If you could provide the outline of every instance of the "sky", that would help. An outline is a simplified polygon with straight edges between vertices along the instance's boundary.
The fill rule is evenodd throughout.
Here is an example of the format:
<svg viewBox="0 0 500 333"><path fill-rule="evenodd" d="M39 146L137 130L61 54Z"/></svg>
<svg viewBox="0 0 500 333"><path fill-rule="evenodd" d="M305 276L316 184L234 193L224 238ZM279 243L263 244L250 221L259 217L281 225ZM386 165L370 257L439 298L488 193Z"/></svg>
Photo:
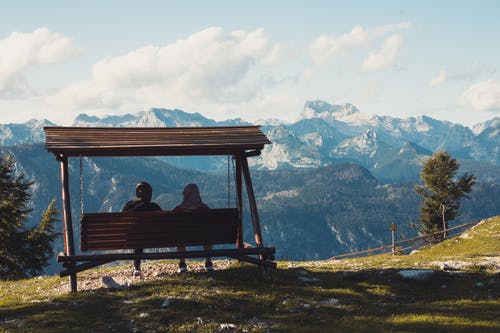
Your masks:
<svg viewBox="0 0 500 333"><path fill-rule="evenodd" d="M351 103L363 112L402 118L424 115L469 126L500 115L500 1L475 0L405 1L279 1L231 1L227 0L141 1L120 0L52 1L0 0L0 124L27 122L31 119L47 119L59 125L71 125L76 116L82 113L99 117L135 113L153 108L179 109L218 120L240 117L248 121L275 118L290 122L300 119L306 101L322 100L331 104Z"/></svg>

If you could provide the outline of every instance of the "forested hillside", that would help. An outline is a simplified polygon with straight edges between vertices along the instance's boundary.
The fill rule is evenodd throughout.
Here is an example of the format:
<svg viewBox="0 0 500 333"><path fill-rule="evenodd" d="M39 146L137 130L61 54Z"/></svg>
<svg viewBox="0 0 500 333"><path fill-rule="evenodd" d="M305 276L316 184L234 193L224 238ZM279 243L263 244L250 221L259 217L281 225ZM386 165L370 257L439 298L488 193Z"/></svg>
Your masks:
<svg viewBox="0 0 500 333"><path fill-rule="evenodd" d="M397 238L412 237L417 233L409 225L418 218L420 199L413 189L414 183L394 184L381 184L366 168L350 163L339 163L324 167L307 169L253 170L252 175L258 203L265 244L277 247L277 257L296 260L309 259L324 259L343 252L362 249L390 243L389 225L394 222L398 226ZM133 197L135 184L143 179L153 184L153 199L164 209L171 209L181 200L183 186L188 183L197 183L205 200L210 207L228 207L228 186L226 174L212 174L175 168L161 160L153 158L84 158L82 162L83 204L85 212L110 211L119 211L125 202ZM32 223L38 223L40 215L53 197L60 198L59 166L53 155L46 152L42 144L3 148L3 152L10 151L16 156L19 171L25 172L29 178L34 180ZM500 214L500 183L497 178L500 172L493 170L472 169L478 176L478 183L471 196L471 200L464 200L462 218L454 222L470 221ZM79 220L80 201L79 184L79 159L74 158L70 160L70 175L73 215L74 222ZM251 243L253 239L248 213L245 217L246 241ZM234 187L231 183L230 192L230 205L235 206ZM75 224L75 239L79 233L78 223ZM221 168L228 169L224 160ZM63 247L58 243L57 251Z"/></svg>

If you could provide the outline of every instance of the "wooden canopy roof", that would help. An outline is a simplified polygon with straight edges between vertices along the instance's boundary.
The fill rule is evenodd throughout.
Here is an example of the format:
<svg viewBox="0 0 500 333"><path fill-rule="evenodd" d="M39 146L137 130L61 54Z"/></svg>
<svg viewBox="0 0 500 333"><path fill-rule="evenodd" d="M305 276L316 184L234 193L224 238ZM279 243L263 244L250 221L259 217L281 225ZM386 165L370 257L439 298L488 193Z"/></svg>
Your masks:
<svg viewBox="0 0 500 333"><path fill-rule="evenodd" d="M173 128L137 127L44 127L46 138L45 146L48 151L57 155L74 156L169 156L192 155L233 155L255 150L260 151L265 145L271 143L258 126L233 126L229 127L177 127Z"/></svg>

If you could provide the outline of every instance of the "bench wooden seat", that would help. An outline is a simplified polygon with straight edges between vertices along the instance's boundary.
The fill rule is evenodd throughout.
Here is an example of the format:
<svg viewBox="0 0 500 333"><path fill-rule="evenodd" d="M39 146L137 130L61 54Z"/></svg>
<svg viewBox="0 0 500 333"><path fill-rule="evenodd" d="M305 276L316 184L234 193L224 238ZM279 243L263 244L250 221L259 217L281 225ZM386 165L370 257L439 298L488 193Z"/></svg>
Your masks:
<svg viewBox="0 0 500 333"><path fill-rule="evenodd" d="M236 244L239 218L237 208L225 208L223 209L213 209L197 212L184 212L162 211L107 213L87 213L82 215L81 222L81 251L118 250L144 248L155 248L183 246L226 244Z"/></svg>

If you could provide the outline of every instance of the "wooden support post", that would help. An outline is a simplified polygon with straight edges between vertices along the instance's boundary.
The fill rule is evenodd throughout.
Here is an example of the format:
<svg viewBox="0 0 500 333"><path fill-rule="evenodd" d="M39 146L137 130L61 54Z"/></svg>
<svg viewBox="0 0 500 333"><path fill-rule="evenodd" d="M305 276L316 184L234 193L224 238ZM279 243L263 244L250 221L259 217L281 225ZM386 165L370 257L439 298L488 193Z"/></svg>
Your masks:
<svg viewBox="0 0 500 333"><path fill-rule="evenodd" d="M236 184L235 185L236 189L237 201L236 203L239 214L239 218L237 230L237 240L236 245L239 249L244 247L243 234L243 206L242 183L242 174L241 161L240 163L241 156L234 156L236 162L235 171L235 180Z"/></svg>
<svg viewBox="0 0 500 333"><path fill-rule="evenodd" d="M67 255L74 255L75 251L73 233L73 226L72 222L71 209L69 187L68 159L68 158L63 154L56 156L60 164L61 182L61 187L63 222L64 248L64 253ZM71 273L69 278L70 284L71 292L77 292L77 280L76 273Z"/></svg>
<svg viewBox="0 0 500 333"><path fill-rule="evenodd" d="M247 190L247 194L249 202L252 221L252 223L254 230L255 239L257 247L263 247L262 235L261 234L260 223L254 192L249 170L248 163L246 157L240 158L244 178L245 180L245 185Z"/></svg>
<svg viewBox="0 0 500 333"><path fill-rule="evenodd" d="M260 221L257 208L255 196L251 179L248 164L247 158L243 157L241 160L242 169L249 202L252 221L253 226L254 230L254 234L257 247L263 247L263 243L261 231L260 226ZM264 266L260 266L260 271L261 277L265 280L270 280L270 272L269 268ZM267 256L259 255L260 260L266 260Z"/></svg>

